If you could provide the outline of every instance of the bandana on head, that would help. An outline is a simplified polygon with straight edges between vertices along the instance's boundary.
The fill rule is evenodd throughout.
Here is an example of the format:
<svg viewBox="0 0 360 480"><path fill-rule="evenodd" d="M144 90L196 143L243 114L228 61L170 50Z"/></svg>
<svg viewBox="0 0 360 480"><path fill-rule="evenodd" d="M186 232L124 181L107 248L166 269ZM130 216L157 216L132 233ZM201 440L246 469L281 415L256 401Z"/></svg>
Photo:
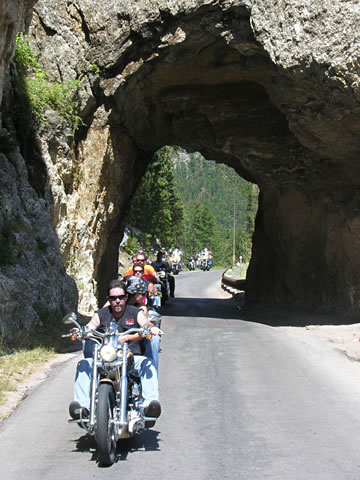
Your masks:
<svg viewBox="0 0 360 480"><path fill-rule="evenodd" d="M127 286L127 292L133 294L139 293L141 294L145 294L148 290L146 282L142 279L140 278L135 278L129 282Z"/></svg>

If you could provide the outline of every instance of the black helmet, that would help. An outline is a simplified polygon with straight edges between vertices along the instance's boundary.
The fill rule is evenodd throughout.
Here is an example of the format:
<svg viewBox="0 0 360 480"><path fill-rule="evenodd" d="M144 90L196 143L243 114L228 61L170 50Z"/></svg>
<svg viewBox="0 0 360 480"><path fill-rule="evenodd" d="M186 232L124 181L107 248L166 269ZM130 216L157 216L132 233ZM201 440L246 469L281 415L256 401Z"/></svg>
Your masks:
<svg viewBox="0 0 360 480"><path fill-rule="evenodd" d="M148 285L146 281L141 278L133 276L129 277L127 281L127 285L126 289L127 293L134 294L138 293L143 294L143 295L147 293L148 289Z"/></svg>

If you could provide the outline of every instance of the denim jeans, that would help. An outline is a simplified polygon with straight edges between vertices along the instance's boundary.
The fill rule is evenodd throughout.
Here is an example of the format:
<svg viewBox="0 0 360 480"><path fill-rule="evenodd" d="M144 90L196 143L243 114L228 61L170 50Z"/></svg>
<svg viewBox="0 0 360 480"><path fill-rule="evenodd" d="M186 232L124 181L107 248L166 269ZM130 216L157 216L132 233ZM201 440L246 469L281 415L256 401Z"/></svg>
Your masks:
<svg viewBox="0 0 360 480"><path fill-rule="evenodd" d="M145 342L145 356L152 360L152 362L158 374L159 361L160 343L161 337L157 335L154 335L150 340L146 339Z"/></svg>
<svg viewBox="0 0 360 480"><path fill-rule="evenodd" d="M158 385L158 378L157 371L151 359L140 355L134 355L134 365L133 369L140 378L142 387L143 404L146 406L153 400L159 400ZM92 374L92 357L87 357L78 362L76 373L74 391L74 400L79 402L82 407L90 408L90 390ZM93 348L92 341L85 342L84 355L89 353Z"/></svg>

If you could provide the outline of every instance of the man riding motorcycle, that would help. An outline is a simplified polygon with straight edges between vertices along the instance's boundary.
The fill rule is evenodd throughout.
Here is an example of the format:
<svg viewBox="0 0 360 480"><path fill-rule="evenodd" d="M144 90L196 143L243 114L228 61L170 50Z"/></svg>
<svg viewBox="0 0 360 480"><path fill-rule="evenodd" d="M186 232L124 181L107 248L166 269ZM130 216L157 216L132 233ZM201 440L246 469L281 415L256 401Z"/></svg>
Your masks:
<svg viewBox="0 0 360 480"><path fill-rule="evenodd" d="M175 297L175 280L174 276L170 274L171 272L171 268L170 264L162 259L163 258L163 254L160 250L157 254L157 256L156 261L152 262L152 266L155 270L157 272L163 271L167 273L167 277L169 282L170 296L171 297ZM164 284L161 290L165 293L166 286Z"/></svg>
<svg viewBox="0 0 360 480"><path fill-rule="evenodd" d="M129 329L141 327L148 323L148 321L143 311L133 306L127 304L128 297L125 283L119 280L113 280L109 286L107 298L109 302L109 306L104 307L95 312L92 318L84 328L84 330L89 332L88 337L91 336L90 330L98 330L112 322L116 323L117 327L120 332L124 332ZM158 389L158 378L157 371L152 361L148 358L141 355L141 346L139 342L143 338L138 334L132 334L122 338L122 343L128 340L130 349L134 356L134 370L141 380L143 400L143 406L145 411L145 415L151 417L159 417L161 412ZM90 388L92 372L92 358L87 357L79 362L77 368L74 391L74 401L70 403L69 408L70 416L75 419L79 419L80 415L87 417L90 404ZM162 331L153 325L150 329L152 334L156 336ZM79 330L74 327L71 331L75 333Z"/></svg>
<svg viewBox="0 0 360 480"><path fill-rule="evenodd" d="M142 253L138 253L135 258L134 263L133 261L133 266L128 269L124 275L124 278L134 275L134 269L136 264L140 264L143 266L144 270L143 278L151 282L158 280L157 275L155 270L151 265L147 264L146 265L145 255Z"/></svg>

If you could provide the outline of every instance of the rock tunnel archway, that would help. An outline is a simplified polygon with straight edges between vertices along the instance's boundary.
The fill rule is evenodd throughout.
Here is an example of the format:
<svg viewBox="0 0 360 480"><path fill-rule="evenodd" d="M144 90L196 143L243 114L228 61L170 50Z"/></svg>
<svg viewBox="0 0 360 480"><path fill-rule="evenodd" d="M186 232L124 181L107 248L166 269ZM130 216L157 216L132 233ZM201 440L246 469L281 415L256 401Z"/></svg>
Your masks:
<svg viewBox="0 0 360 480"><path fill-rule="evenodd" d="M95 282L84 296L84 304L94 292L103 297L107 283L115 274L117 251L124 227L125 213L133 193L154 152L165 144L177 144L189 151L200 151L205 158L228 164L246 179L258 184L260 189L259 210L256 222L253 252L246 285L247 300L289 303L313 309L353 313L359 310L360 290L357 279L360 261L358 242L359 227L357 186L360 179L358 163L360 112L353 70L341 70L339 58L317 54L324 45L318 45L315 53L307 50L306 35L290 35L296 15L302 27L306 21L295 7L280 10L263 2L230 1L226 2L189 2L181 7L175 1L172 8L151 7L131 11L112 3L96 16L86 0L59 9L62 27L69 24L77 54L70 57L59 55L60 28L43 0L35 8L32 30L35 41L42 51L42 62L54 62L63 76L83 72L79 56L100 68L101 76L87 75L87 89L82 98L83 114L88 126L77 145L77 161L84 174L70 205L67 198L67 219L72 233L67 242L83 262L84 278L94 278ZM311 21L329 17L327 27L336 28L336 18L316 3ZM338 37L320 32L329 52ZM346 28L356 37L354 26L346 22ZM344 46L342 62L346 64L346 50ZM57 221L60 226L63 220L59 214Z"/></svg>

